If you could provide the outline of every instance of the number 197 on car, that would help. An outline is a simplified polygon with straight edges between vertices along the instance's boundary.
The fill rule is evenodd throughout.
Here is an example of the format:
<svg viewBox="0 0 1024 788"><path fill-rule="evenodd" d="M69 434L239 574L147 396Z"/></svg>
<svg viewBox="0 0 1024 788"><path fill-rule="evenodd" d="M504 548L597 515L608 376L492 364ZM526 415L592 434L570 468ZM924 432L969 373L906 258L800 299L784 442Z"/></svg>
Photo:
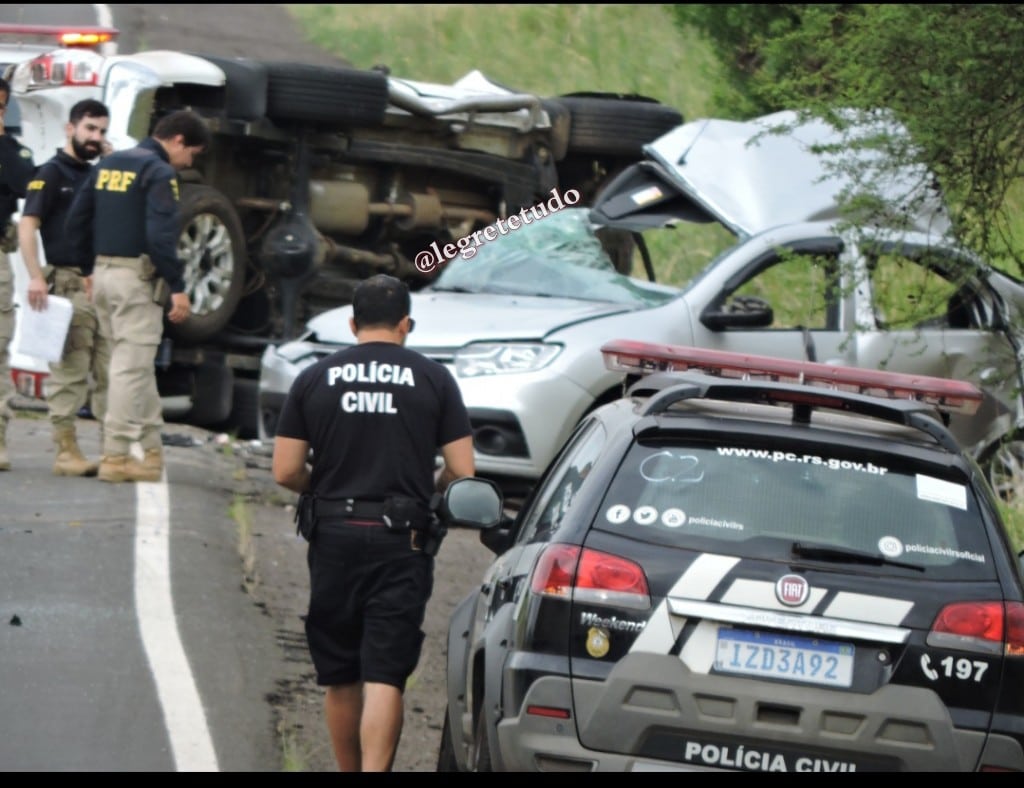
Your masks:
<svg viewBox="0 0 1024 788"><path fill-rule="evenodd" d="M719 672L747 675L832 686L849 687L852 682L854 658L854 646L850 644L733 629L719 629L714 667Z"/></svg>

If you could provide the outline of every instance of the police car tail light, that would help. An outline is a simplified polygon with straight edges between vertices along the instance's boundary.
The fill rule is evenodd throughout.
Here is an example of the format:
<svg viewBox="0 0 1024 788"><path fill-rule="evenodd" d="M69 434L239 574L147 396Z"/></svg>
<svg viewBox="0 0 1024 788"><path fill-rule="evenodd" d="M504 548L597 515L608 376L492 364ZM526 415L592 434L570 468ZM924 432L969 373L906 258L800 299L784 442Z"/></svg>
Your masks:
<svg viewBox="0 0 1024 788"><path fill-rule="evenodd" d="M933 642L932 635L940 636L934 641L951 648L961 647L967 649L974 647L991 650L991 646L1002 646L1006 656L1024 656L1024 604L1013 602L1005 603L1001 601L972 601L947 604L940 612L932 626L929 642Z"/></svg>
<svg viewBox="0 0 1024 788"><path fill-rule="evenodd" d="M87 51L59 50L49 54L38 56L30 62L28 89L70 86L98 86L100 69L103 58L95 53Z"/></svg>
<svg viewBox="0 0 1024 788"><path fill-rule="evenodd" d="M645 574L639 565L625 558L573 545L553 544L547 547L539 558L531 579L531 590L537 595L561 597L584 603L643 609L650 608L650 594Z"/></svg>
<svg viewBox="0 0 1024 788"><path fill-rule="evenodd" d="M968 382L942 378L738 353L691 347L613 339L601 348L605 364L609 370L643 375L655 372L693 370L720 377L741 380L763 379L868 395L882 398L919 400L946 411L974 415L983 400L983 395L977 387Z"/></svg>

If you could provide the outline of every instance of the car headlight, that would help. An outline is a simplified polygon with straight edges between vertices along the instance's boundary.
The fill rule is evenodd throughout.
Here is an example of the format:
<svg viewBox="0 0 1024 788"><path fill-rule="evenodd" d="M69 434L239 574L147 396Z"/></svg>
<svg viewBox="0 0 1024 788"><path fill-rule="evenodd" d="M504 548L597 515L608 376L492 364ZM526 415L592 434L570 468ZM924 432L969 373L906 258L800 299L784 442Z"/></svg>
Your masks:
<svg viewBox="0 0 1024 788"><path fill-rule="evenodd" d="M461 377L531 372L542 368L552 361L563 348L558 345L535 343L479 343L470 345L457 351L454 358L456 374Z"/></svg>
<svg viewBox="0 0 1024 788"><path fill-rule="evenodd" d="M307 341L296 340L278 346L274 351L277 356L298 367L303 368L347 346L339 345L328 346Z"/></svg>

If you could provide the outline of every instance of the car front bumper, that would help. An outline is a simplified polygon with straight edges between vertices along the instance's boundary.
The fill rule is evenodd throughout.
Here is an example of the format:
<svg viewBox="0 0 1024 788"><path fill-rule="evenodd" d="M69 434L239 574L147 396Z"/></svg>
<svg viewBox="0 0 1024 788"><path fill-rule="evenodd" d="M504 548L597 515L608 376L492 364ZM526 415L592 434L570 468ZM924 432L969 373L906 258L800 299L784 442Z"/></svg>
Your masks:
<svg viewBox="0 0 1024 788"><path fill-rule="evenodd" d="M474 452L477 474L531 480L537 479L557 453L593 400L589 393L552 367L528 373L471 377L458 377L452 365L446 365L457 381L470 416L474 437ZM269 346L262 357L259 389L260 409L259 437L264 441L273 437L278 415L293 381L301 370L318 359L314 345L308 345L307 352L296 352L294 344L286 356Z"/></svg>

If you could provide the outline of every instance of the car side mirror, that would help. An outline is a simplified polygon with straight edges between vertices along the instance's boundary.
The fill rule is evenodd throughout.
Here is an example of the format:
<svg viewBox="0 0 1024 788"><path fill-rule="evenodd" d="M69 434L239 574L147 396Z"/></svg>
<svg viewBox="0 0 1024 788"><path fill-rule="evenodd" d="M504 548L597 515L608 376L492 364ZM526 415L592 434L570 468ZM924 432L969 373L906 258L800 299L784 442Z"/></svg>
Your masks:
<svg viewBox="0 0 1024 788"><path fill-rule="evenodd" d="M497 485L492 481L477 477L464 477L450 483L443 494L438 513L443 523L448 526L458 526L483 530L491 529L501 523L503 512L503 497Z"/></svg>
<svg viewBox="0 0 1024 788"><path fill-rule="evenodd" d="M513 537L512 526L515 519L504 515L500 523L497 527L481 531L480 536L480 542L492 552L496 555L500 555L507 551L513 542Z"/></svg>
<svg viewBox="0 0 1024 788"><path fill-rule="evenodd" d="M769 327L774 321L774 314L771 305L762 298L755 296L736 296L717 309L709 307L702 312L700 320L708 328L716 331L732 328L762 328Z"/></svg>

